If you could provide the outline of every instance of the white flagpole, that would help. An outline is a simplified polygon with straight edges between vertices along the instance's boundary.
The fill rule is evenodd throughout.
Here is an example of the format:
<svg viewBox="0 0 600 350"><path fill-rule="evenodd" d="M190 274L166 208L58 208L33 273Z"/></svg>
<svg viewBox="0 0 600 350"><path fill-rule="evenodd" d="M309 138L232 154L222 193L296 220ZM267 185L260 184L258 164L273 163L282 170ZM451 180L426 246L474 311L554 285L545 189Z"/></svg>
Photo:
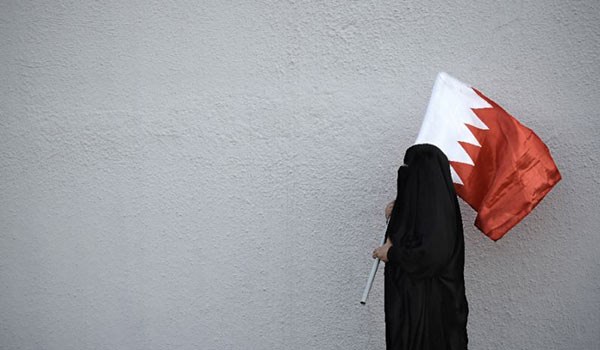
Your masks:
<svg viewBox="0 0 600 350"><path fill-rule="evenodd" d="M380 258L376 258L376 259L373 263L372 267L362 298L360 302L361 304L365 305L375 277L380 262ZM380 244L382 247L385 243L386 235L384 231L384 234ZM385 224L389 223L389 218L388 217Z"/></svg>

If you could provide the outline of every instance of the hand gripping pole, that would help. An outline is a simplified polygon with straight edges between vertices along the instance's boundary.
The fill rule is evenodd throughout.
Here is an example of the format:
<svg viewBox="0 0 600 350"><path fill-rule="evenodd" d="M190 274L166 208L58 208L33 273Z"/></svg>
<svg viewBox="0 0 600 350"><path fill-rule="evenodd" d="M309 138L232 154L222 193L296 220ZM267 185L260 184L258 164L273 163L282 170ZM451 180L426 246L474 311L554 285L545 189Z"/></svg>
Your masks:
<svg viewBox="0 0 600 350"><path fill-rule="evenodd" d="M361 304L365 305L370 291L372 287L375 276L381 259L377 258L376 259L373 263L369 277L365 288L363 294L362 298L360 302ZM386 238L386 234L384 231L384 234L380 244L382 247L385 243ZM389 223L389 217L386 221L386 223Z"/></svg>

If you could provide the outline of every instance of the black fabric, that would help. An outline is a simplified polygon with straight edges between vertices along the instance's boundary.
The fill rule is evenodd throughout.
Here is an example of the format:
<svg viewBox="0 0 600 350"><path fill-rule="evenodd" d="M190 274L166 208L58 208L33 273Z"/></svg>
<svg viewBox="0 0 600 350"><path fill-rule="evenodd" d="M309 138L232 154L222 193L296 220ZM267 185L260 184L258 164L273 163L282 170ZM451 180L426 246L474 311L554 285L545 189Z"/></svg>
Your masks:
<svg viewBox="0 0 600 350"><path fill-rule="evenodd" d="M439 148L430 144L416 144L407 149L404 159L405 164L398 169L397 196L386 232L393 245L388 252L388 261L385 267L385 286L384 290L386 334L386 350L450 350L467 349L467 327L468 305L465 293L464 274L464 244L462 220L456 194L450 173L450 166L447 158Z"/></svg>

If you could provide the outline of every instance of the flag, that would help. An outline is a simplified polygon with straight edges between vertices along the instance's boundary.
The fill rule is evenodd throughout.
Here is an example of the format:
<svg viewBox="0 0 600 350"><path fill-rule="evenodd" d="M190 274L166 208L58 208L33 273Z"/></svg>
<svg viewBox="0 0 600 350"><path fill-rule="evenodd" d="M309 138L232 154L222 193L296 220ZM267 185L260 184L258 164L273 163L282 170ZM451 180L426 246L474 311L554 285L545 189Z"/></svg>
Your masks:
<svg viewBox="0 0 600 350"><path fill-rule="evenodd" d="M437 76L420 130L415 143L427 143L436 145L445 153L449 160L452 178L457 194L477 212L475 226L491 239L497 241L534 209L537 205L561 178L560 174L547 147L533 131L522 124L500 106L478 90L444 72L440 72Z"/></svg>

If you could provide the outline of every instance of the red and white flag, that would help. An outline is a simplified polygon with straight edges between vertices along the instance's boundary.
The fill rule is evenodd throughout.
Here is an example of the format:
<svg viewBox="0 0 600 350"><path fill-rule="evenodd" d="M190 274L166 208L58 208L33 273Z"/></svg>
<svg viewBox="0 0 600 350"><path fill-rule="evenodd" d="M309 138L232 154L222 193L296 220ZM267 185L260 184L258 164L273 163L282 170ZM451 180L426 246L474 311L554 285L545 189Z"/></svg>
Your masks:
<svg viewBox="0 0 600 350"><path fill-rule="evenodd" d="M440 72L436 79L422 125L415 143L427 143L437 145L446 155L450 163L453 181L458 195L477 211L475 226L495 242L499 239L533 210L533 209L561 178L560 174L547 147L533 131L523 125L496 103L477 90L444 72Z"/></svg>

